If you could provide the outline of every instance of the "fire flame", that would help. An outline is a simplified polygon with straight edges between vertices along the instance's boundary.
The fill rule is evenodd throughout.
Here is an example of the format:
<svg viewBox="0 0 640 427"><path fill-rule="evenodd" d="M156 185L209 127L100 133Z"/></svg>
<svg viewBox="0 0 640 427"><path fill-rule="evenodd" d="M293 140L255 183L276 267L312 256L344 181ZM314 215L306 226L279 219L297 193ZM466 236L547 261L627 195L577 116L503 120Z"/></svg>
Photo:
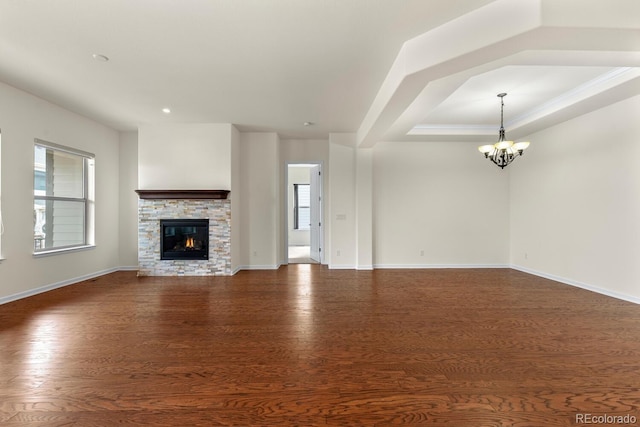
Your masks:
<svg viewBox="0 0 640 427"><path fill-rule="evenodd" d="M195 248L194 247L194 238L192 237L187 237L185 243L185 247L191 249Z"/></svg>

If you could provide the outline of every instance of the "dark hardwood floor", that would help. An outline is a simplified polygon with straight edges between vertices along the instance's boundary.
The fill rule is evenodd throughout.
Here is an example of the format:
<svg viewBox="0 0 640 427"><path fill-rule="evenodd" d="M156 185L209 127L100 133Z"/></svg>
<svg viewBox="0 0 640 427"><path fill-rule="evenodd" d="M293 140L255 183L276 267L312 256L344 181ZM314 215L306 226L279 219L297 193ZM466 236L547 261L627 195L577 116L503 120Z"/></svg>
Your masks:
<svg viewBox="0 0 640 427"><path fill-rule="evenodd" d="M640 417L640 306L507 269L338 271L315 265L291 265L275 271L243 271L232 277L200 278L137 278L135 272L120 272L0 306L0 426L332 426L441 425L454 426L550 426L583 425L581 414Z"/></svg>

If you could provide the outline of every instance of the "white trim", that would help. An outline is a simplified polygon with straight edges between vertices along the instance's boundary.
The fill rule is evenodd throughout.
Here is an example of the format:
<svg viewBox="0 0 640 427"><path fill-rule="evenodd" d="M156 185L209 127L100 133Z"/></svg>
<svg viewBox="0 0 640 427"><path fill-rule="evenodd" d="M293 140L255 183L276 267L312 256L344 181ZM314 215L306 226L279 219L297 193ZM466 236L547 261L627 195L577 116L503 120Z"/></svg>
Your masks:
<svg viewBox="0 0 640 427"><path fill-rule="evenodd" d="M121 267L115 267L110 269L104 270L70 279L46 285L33 289L4 297L0 298L0 305L36 295L42 293L59 288L101 276L119 271Z"/></svg>
<svg viewBox="0 0 640 427"><path fill-rule="evenodd" d="M34 144L42 147L49 148L71 154L91 159L95 159L95 154L81 150L66 146L43 140L34 137Z"/></svg>
<svg viewBox="0 0 640 427"><path fill-rule="evenodd" d="M547 116L555 112L581 102L590 97L602 94L607 90L613 87L618 86L640 75L640 70L634 67L619 67L613 69L561 94L560 95L529 110L505 123L504 127L508 130L523 126L541 117Z"/></svg>
<svg viewBox="0 0 640 427"><path fill-rule="evenodd" d="M238 266L236 269L236 273L237 271L246 270L276 270L280 268L281 264L278 264L274 265L248 265Z"/></svg>
<svg viewBox="0 0 640 427"><path fill-rule="evenodd" d="M350 269L355 270L356 268L356 266L352 264L329 264L328 267L330 269L342 269L342 270L346 269Z"/></svg>
<svg viewBox="0 0 640 427"><path fill-rule="evenodd" d="M369 264L368 265L364 265L356 266L355 269L358 270L374 270L374 269L373 265Z"/></svg>
<svg viewBox="0 0 640 427"><path fill-rule="evenodd" d="M511 265L510 268L529 274L544 278L565 284L583 289L614 298L637 304L640 304L640 298L633 296L605 289L591 285L554 275L541 272L517 265Z"/></svg>
<svg viewBox="0 0 640 427"><path fill-rule="evenodd" d="M39 251L33 253L33 257L36 258L44 257L66 253L75 252L94 249L97 246L93 245L80 245L82 246L77 246L48 250Z"/></svg>
<svg viewBox="0 0 640 427"><path fill-rule="evenodd" d="M510 266L506 264L374 264L374 269L446 269L450 268L455 269L457 268L462 269L485 268L510 268Z"/></svg>

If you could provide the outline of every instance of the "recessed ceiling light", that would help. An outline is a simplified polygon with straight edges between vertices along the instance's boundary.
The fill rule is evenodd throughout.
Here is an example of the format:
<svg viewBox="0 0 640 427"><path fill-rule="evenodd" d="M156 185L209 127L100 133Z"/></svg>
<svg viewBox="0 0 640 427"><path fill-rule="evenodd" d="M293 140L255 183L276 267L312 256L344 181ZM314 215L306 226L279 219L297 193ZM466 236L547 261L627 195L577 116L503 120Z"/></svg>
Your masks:
<svg viewBox="0 0 640 427"><path fill-rule="evenodd" d="M312 122L306 121L308 122L304 122L303 125L306 126L311 126L315 124Z"/></svg>
<svg viewBox="0 0 640 427"><path fill-rule="evenodd" d="M166 107L162 109L162 112L166 114L170 114L171 112L170 108L166 108Z"/></svg>
<svg viewBox="0 0 640 427"><path fill-rule="evenodd" d="M106 55L94 53L92 56L96 61L104 62L108 62L109 60L109 59Z"/></svg>

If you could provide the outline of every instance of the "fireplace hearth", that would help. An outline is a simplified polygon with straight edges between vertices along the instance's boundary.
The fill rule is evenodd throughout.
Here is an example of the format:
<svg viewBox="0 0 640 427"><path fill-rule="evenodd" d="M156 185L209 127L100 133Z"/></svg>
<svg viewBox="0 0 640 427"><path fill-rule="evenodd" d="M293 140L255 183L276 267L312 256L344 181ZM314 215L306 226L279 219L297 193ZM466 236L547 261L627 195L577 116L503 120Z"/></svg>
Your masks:
<svg viewBox="0 0 640 427"><path fill-rule="evenodd" d="M209 219L160 219L160 250L161 260L208 260L209 256Z"/></svg>

